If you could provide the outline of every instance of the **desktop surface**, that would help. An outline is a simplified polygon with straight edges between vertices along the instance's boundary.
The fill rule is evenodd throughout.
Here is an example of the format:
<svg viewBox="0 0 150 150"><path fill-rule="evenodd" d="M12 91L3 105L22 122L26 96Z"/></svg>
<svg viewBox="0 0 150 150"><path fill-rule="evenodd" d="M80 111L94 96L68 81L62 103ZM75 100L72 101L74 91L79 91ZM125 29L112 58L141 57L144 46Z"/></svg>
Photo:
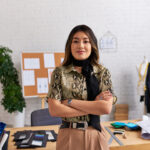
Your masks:
<svg viewBox="0 0 150 150"><path fill-rule="evenodd" d="M127 138L123 138L123 136L119 134L115 135L123 144L123 146L120 146L114 139L110 145L110 150L150 150L150 140L145 140L141 138L141 131L125 131L126 137ZM8 150L18 150L14 144L13 139L15 137L11 136L16 132L18 131L29 130L55 130L56 133L58 133L59 127L59 125L51 125L49 126L39 126L33 127L15 128L6 128L7 131L10 131L10 133L8 145ZM46 147L42 148L35 148L38 150L56 150L56 142L47 142L47 143ZM109 128L113 133L114 129L114 128L109 124L113 122L112 121L110 122L102 122L102 125ZM108 141L109 140L111 136L110 135L107 131L105 131L107 136ZM136 120L126 120L128 121L123 121L126 122L136 122ZM28 150L32 150L34 149L29 149L28 147ZM120 122L122 122L121 120Z"/></svg>

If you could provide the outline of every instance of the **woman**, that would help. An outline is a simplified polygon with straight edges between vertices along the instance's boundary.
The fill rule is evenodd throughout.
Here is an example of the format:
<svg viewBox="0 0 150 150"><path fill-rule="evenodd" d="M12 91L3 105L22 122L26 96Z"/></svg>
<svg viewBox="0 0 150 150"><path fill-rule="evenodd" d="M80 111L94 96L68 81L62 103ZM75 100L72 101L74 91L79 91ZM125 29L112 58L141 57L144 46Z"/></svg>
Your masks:
<svg viewBox="0 0 150 150"><path fill-rule="evenodd" d="M52 116L62 117L63 121L58 134L56 148L58 150L109 150L107 142L103 128L100 124L100 119L99 115L108 114L111 112L113 101L115 100L113 95L112 88L112 84L110 78L110 74L108 70L99 64L99 55L98 51L97 40L92 30L88 26L84 25L79 25L72 29L70 34L66 43L65 52L65 57L62 66L56 68L53 72L50 86L48 96L49 111Z"/></svg>

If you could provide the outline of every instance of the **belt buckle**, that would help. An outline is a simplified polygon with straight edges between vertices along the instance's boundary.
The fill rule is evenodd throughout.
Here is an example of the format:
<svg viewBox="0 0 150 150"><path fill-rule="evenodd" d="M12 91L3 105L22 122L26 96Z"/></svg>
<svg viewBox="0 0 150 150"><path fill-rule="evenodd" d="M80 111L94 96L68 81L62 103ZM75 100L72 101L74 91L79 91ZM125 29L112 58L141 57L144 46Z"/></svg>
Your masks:
<svg viewBox="0 0 150 150"><path fill-rule="evenodd" d="M84 127L83 128L79 128L77 129L86 130L88 126L88 125L87 121L81 121L78 123L83 123L84 125Z"/></svg>
<svg viewBox="0 0 150 150"><path fill-rule="evenodd" d="M77 128L77 123L73 122L72 124L72 128L75 128L73 129Z"/></svg>

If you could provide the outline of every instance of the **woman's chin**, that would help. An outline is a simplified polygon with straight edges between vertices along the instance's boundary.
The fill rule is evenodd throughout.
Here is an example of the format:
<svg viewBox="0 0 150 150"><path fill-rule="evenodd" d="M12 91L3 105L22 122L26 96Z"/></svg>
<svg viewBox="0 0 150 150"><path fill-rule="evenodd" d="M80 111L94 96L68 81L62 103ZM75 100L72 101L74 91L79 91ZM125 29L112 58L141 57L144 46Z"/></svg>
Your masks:
<svg viewBox="0 0 150 150"><path fill-rule="evenodd" d="M77 57L74 59L79 60L85 60L89 57L85 57L79 56L81 57Z"/></svg>

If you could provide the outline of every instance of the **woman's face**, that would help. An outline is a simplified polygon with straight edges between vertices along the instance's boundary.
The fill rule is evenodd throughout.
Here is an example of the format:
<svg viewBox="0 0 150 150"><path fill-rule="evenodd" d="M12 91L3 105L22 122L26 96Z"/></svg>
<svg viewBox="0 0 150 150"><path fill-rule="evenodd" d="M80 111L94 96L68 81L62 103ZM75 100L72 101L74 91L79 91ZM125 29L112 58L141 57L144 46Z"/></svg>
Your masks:
<svg viewBox="0 0 150 150"><path fill-rule="evenodd" d="M75 33L73 37L73 39L71 45L71 52L73 57L77 60L84 60L88 58L91 54L91 45L90 41L88 37L84 32L80 31L80 32Z"/></svg>

